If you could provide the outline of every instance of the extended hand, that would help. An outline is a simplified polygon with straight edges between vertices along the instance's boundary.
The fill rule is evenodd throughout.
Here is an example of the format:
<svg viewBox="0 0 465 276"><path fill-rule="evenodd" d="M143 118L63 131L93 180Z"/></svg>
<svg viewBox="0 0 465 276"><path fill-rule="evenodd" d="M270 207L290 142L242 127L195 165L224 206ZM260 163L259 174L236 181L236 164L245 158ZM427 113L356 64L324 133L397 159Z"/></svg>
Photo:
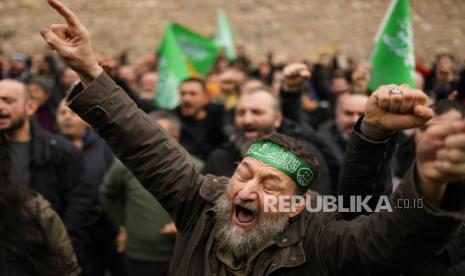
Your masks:
<svg viewBox="0 0 465 276"><path fill-rule="evenodd" d="M390 91L397 85L383 85L378 88L370 97L366 105L365 110L364 124L371 129L383 133L389 133L395 131L421 126L433 116L433 112L431 108L427 107L428 101L428 97L422 91L410 88L408 85L400 85L401 94L394 94Z"/></svg>
<svg viewBox="0 0 465 276"><path fill-rule="evenodd" d="M74 13L57 0L48 0L49 5L57 11L65 20L68 24L54 24L40 31L41 35L50 47L57 52L70 67L79 74L82 84L86 86L100 75L102 69L98 64L94 56L91 45L89 33L85 27L80 22Z"/></svg>

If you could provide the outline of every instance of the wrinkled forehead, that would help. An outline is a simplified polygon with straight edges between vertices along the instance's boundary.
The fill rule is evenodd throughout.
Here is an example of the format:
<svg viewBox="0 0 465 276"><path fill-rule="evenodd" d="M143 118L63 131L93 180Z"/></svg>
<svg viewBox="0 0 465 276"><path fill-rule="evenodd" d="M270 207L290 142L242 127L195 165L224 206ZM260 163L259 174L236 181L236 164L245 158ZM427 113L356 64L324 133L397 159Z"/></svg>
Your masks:
<svg viewBox="0 0 465 276"><path fill-rule="evenodd" d="M287 175L283 172L272 166L260 160L256 159L252 157L244 157L238 166L238 170L233 174L237 174L239 169L242 169L250 172L254 175L258 174L259 175L265 178L272 178L279 182L280 186L281 184L283 188L294 188L297 186L292 179Z"/></svg>

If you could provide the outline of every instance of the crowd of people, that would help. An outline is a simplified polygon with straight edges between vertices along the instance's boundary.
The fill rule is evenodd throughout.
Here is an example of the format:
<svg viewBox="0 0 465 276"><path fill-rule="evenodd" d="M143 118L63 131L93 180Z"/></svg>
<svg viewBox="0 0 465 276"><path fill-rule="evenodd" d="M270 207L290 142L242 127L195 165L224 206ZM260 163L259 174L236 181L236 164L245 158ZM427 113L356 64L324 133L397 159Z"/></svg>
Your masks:
<svg viewBox="0 0 465 276"><path fill-rule="evenodd" d="M435 113L426 124L409 125L414 129L392 128L379 134L365 131L361 119L374 97L368 87L370 76L370 63L343 58L340 54L321 53L318 61L301 60L294 63L277 58L278 54L270 53L265 59L253 62L242 45L237 47L238 58L230 61L220 53L208 76L183 79L179 85L179 106L173 110L164 110L154 105L158 77L156 53L130 60L127 52L115 57L101 52L90 53L103 71L98 78L75 56L66 56L58 44L61 37L43 33L45 40L55 50L31 55L0 53L0 223L0 275L49 275L120 276L177 275L250 275L289 271L303 262L300 272L325 271L326 275L360 275L372 272L411 275L465 275L465 229L462 222L417 215L423 219L415 225L414 213L395 213L392 218L356 213L343 214L338 228L323 220L324 230L335 235L322 237L313 230L298 230L297 222L308 216L297 213L258 231L252 240L242 239L231 252L226 249L234 246L233 233L219 224L209 225L208 199L215 197L216 221L228 221L228 199L219 195L226 189L226 195L238 186L226 179L247 178L258 164L243 161L250 158L250 146L262 139L284 147L290 143L289 149L315 169L315 179L308 190L323 195L411 195L412 165L423 156L420 147L433 127L465 120L465 70L451 53L438 54L431 66L417 62L415 75L416 89L401 87L405 94L421 93L426 96L402 113L414 112L415 105L430 107ZM293 248L275 260L272 250L299 242L299 235L309 236L302 242L318 252L315 244L320 244L334 255L330 261L318 254L318 260L305 259L305 253ZM86 30L69 11L57 1L51 0L51 4L76 32ZM461 210L463 202L450 193L445 194L443 208L449 212ZM434 237L443 242L413 249L403 244L400 238L409 238L414 247ZM234 201L245 222L254 205ZM358 228L368 240L383 235L380 243L357 247L368 242L355 232ZM280 226L276 241L259 240ZM79 89L96 93L82 101ZM397 229L392 224L411 223L411 229ZM205 235L207 226L216 229L212 239ZM359 216L369 218L359 227L354 225ZM366 146L361 133L366 134L374 144ZM414 232L420 227L431 227L427 234ZM285 226L294 230L287 236L280 236ZM432 225L427 223L455 225L454 229ZM369 255L348 256L357 249ZM379 224L375 230L368 229L368 224ZM120 93L126 96L114 96L110 93ZM340 238L345 244L335 244Z"/></svg>

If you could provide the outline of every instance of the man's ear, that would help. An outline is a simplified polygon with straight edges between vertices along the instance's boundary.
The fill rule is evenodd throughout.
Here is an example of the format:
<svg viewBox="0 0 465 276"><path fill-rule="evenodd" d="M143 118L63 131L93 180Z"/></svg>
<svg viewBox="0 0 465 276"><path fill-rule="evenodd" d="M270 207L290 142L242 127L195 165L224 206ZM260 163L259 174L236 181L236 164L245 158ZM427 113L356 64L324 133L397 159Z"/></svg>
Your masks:
<svg viewBox="0 0 465 276"><path fill-rule="evenodd" d="M283 118L282 112L278 112L275 114L274 123L274 127L277 129L281 126Z"/></svg>
<svg viewBox="0 0 465 276"><path fill-rule="evenodd" d="M288 213L288 217L291 218L295 217L296 216L302 212L305 208L307 203L307 193L305 193L301 195L295 195L296 200L294 200L291 204L291 212Z"/></svg>
<svg viewBox="0 0 465 276"><path fill-rule="evenodd" d="M38 101L34 99L27 99L26 102L26 113L28 117L31 117L37 110L39 106Z"/></svg>

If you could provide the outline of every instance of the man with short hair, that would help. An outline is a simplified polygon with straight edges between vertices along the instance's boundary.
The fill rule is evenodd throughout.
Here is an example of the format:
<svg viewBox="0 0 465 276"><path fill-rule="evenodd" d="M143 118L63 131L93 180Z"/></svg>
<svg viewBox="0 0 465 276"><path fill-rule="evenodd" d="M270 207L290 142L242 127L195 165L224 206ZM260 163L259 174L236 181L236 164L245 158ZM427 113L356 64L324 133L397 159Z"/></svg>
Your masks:
<svg viewBox="0 0 465 276"><path fill-rule="evenodd" d="M331 92L333 96L333 99L336 100L340 95L351 92L350 91L350 85L346 78L343 74L338 74L340 75L335 75L331 80Z"/></svg>
<svg viewBox="0 0 465 276"><path fill-rule="evenodd" d="M447 53L441 53L436 56L436 59L433 67L428 76L426 76L425 83L425 90L428 92L432 92L433 96L439 97L439 99L447 98L448 94L457 89L457 78L455 70L455 62L454 58L451 54ZM437 94L438 90L442 90L442 95L435 95L433 94Z"/></svg>
<svg viewBox="0 0 465 276"><path fill-rule="evenodd" d="M282 117L281 104L278 97L272 93L270 89L262 86L243 92L238 99L234 117L235 134L232 140L223 144L212 152L207 161L203 172L230 177L233 174L238 162L242 159L250 145L255 141L260 139L269 134L276 131L292 136L307 142L315 153L320 167L318 179L313 185L311 189L323 194L328 194L330 190L329 174L325 159L317 147L313 144L315 137L314 133L306 130L288 119Z"/></svg>
<svg viewBox="0 0 465 276"><path fill-rule="evenodd" d="M318 135L325 146L320 148L324 156L327 161L330 173L332 193L336 194L339 175L341 168L342 162L348 141L352 133L353 126L364 112L365 105L369 97L363 94L353 94L345 93L337 97L335 109L335 119L325 123L318 128Z"/></svg>
<svg viewBox="0 0 465 276"><path fill-rule="evenodd" d="M153 111L148 114L153 120L155 122L161 126L167 133L177 141L179 141L181 137L182 124L180 120L178 119L176 115L169 111L165 110L156 110L158 111ZM200 159L193 155L190 155L191 159L192 160L197 171L201 171L204 167L204 162Z"/></svg>
<svg viewBox="0 0 465 276"><path fill-rule="evenodd" d="M176 108L175 112L182 123L180 143L191 154L205 160L213 149L222 143L225 139L222 130L223 116L224 112L222 106L218 106L208 103L209 101L204 80L196 77L191 77L181 82L179 87L180 99L180 105Z"/></svg>
<svg viewBox="0 0 465 276"><path fill-rule="evenodd" d="M5 79L0 81L0 135L4 136L9 143L12 163L12 180L17 183L40 193L50 202L53 208L61 217L70 235L77 255L81 259L83 255L82 247L82 224L88 220L88 213L92 205L92 197L89 185L84 179L83 170L83 162L81 154L75 149L71 143L60 137L50 133L43 129L31 120L37 108L37 102L31 98L24 84L12 79Z"/></svg>
<svg viewBox="0 0 465 276"><path fill-rule="evenodd" d="M238 77L239 72L233 69L229 69L219 74L219 93L218 97L224 104L225 110L230 110L235 108L236 106L239 95L238 86L239 82Z"/></svg>
<svg viewBox="0 0 465 276"><path fill-rule="evenodd" d="M10 66L11 66L8 77L19 81L25 83L31 76L30 68L29 68L27 63L29 58L25 55L21 53L14 53L10 58Z"/></svg>
<svg viewBox="0 0 465 276"><path fill-rule="evenodd" d="M370 80L371 66L370 62L365 61L363 62L358 63L360 64L356 64L354 69L351 75L351 84L352 82L351 92L357 94L361 94L368 95L370 91L369 92L368 84Z"/></svg>
<svg viewBox="0 0 465 276"><path fill-rule="evenodd" d="M57 97L61 99L65 97L68 91L73 85L79 81L79 77L75 71L68 67L65 67L61 72L59 79L59 82L57 86Z"/></svg>
<svg viewBox="0 0 465 276"><path fill-rule="evenodd" d="M157 199L173 218L179 232L170 269L170 275L351 275L395 275L406 268L435 254L446 242L454 236L465 218L465 183L465 122L433 126L417 148L418 160L391 199L391 203L401 200L416 200L423 196L425 203L424 208L393 208L391 212L385 211L350 222L339 220L336 213L311 212L305 205L308 197L284 211L265 211L266 202L302 195L308 190L318 172L318 165L311 151L306 144L288 136L275 133L252 144L231 179L196 173L186 152L156 124L152 124L149 119L103 71L93 57L89 33L74 14L57 0L49 0L50 5L65 18L67 24L41 30L42 37L80 74L81 83L73 89L67 99L70 107L88 121L109 144L122 161ZM427 96L404 85L400 88L390 85L383 86L373 93L365 109L365 117L357 122L351 143L361 150L385 148L387 142L376 143L371 137L383 137L391 142L393 131L421 125L432 116L432 111L426 106ZM360 163L353 168L355 172L366 166L377 172L377 165L361 158ZM438 158L438 147L446 153ZM455 158L448 157L451 152L456 152ZM455 181L461 181L459 185L448 185Z"/></svg>
<svg viewBox="0 0 465 276"><path fill-rule="evenodd" d="M138 93L141 99L153 102L154 99L156 95L156 88L158 80L158 75L157 73L152 71L148 71L143 73L139 81Z"/></svg>
<svg viewBox="0 0 465 276"><path fill-rule="evenodd" d="M37 103L38 107L35 113L35 117L40 126L48 131L52 132L56 132L56 126L55 115L59 100L53 93L53 89L48 79L44 77L40 76L31 78L27 83L27 88L31 96Z"/></svg>
<svg viewBox="0 0 465 276"><path fill-rule="evenodd" d="M131 90L136 91L137 91L138 86L137 88L138 74L136 68L136 66L132 65L120 65L117 69L117 73L118 77L125 81Z"/></svg>

